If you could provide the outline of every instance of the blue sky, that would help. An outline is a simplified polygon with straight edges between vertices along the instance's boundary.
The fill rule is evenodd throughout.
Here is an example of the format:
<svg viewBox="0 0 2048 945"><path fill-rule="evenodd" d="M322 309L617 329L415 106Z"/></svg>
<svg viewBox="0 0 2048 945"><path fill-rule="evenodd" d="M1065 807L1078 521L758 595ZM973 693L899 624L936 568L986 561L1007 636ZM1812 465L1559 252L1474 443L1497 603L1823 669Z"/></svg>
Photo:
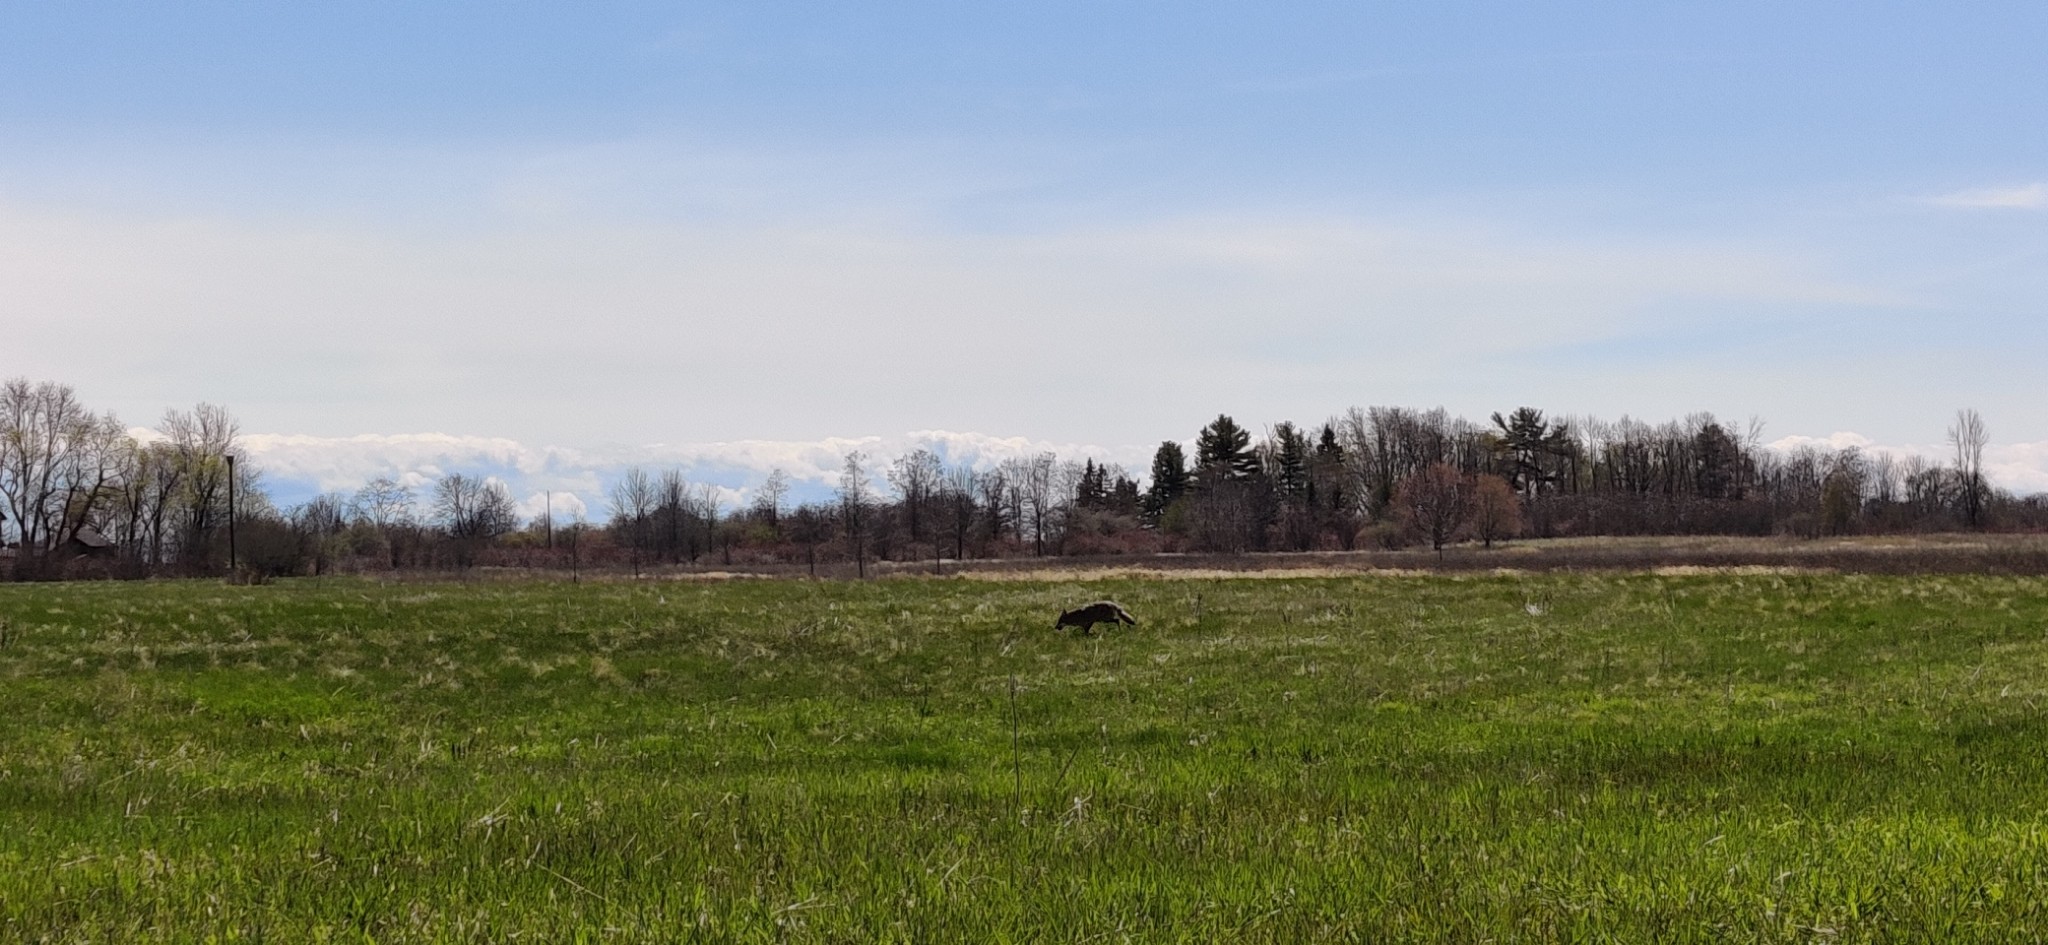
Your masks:
<svg viewBox="0 0 2048 945"><path fill-rule="evenodd" d="M0 4L0 285L0 372L72 382L86 400L146 425L168 404L228 403L251 432L330 439L424 433L596 451L750 440L795 443L940 430L1139 452L1227 410L1249 424L1317 420L1355 404L1443 405L1471 417L1528 403L1558 413L1762 416L1772 435L1858 434L1880 444L1937 445L1955 408L1980 408L1997 443L2048 443L2048 400L2037 393L2048 303L2048 6L2021 3L1405 4Z"/></svg>

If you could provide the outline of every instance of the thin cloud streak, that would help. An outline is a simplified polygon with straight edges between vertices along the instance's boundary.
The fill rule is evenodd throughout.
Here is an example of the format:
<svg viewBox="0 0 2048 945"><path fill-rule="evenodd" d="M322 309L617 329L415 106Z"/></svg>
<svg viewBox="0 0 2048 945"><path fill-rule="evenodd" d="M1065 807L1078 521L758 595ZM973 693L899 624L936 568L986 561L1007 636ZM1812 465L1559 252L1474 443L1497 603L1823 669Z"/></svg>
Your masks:
<svg viewBox="0 0 2048 945"><path fill-rule="evenodd" d="M1960 191L1932 198L1929 202L1939 206L1960 208L2001 209L2037 209L2048 208L2048 183L2037 182L2017 187L1981 189Z"/></svg>

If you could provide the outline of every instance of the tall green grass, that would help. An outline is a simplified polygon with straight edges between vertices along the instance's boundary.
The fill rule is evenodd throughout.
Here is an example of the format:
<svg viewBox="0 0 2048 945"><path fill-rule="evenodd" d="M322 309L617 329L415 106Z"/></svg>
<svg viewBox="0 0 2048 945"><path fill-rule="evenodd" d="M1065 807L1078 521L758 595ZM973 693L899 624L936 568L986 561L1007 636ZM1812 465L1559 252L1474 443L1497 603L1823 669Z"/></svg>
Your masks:
<svg viewBox="0 0 2048 945"><path fill-rule="evenodd" d="M950 941L1938 941L2039 939L2048 916L2048 581L2012 577L1553 576L1201 580L402 584L337 581L240 588L199 583L0 586L0 942ZM1121 599L1142 624L1086 639L1049 630L1059 607L1100 597Z"/></svg>

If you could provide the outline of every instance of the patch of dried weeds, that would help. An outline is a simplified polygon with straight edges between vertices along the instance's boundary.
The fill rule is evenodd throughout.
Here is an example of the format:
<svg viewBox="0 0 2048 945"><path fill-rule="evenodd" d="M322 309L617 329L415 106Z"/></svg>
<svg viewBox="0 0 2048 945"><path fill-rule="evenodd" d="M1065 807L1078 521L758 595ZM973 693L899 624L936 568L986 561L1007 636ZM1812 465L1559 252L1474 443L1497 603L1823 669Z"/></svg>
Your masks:
<svg viewBox="0 0 2048 945"><path fill-rule="evenodd" d="M1812 576L1838 573L1836 569L1826 568L1768 565L1673 565L1651 568L1650 573L1659 576Z"/></svg>
<svg viewBox="0 0 2048 945"><path fill-rule="evenodd" d="M1074 566L1025 569L986 569L955 572L942 576L947 579L998 582L1040 582L1129 578L1166 580L1273 579L1359 577L1418 577L1436 573L1425 569L1358 567L1351 568L1327 566L1236 569L1202 568L1153 568L1130 566L1098 567Z"/></svg>

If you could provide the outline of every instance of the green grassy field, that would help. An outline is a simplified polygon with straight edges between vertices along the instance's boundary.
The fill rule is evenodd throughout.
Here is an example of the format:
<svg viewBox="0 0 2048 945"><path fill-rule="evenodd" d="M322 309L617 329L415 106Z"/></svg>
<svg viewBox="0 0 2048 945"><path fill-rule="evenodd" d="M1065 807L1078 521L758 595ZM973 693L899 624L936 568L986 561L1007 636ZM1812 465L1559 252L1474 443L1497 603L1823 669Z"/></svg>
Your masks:
<svg viewBox="0 0 2048 945"><path fill-rule="evenodd" d="M300 582L249 588L200 583L0 586L0 941L672 942L677 941L2040 941L2048 917L2048 580L2014 578L1560 574L1532 576L593 584ZM1057 607L1106 595L1128 604L1143 624L1084 639L1048 630Z"/></svg>

